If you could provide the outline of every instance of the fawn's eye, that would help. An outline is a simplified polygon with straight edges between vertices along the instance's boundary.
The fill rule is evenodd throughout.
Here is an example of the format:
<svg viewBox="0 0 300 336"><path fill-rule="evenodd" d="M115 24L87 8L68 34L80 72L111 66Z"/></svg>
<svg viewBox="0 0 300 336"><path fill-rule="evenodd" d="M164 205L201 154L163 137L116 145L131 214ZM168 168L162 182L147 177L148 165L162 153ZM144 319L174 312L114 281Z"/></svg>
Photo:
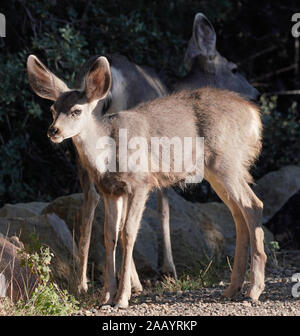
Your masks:
<svg viewBox="0 0 300 336"><path fill-rule="evenodd" d="M74 110L71 111L71 116L74 117L76 117L80 115L82 111L78 109Z"/></svg>

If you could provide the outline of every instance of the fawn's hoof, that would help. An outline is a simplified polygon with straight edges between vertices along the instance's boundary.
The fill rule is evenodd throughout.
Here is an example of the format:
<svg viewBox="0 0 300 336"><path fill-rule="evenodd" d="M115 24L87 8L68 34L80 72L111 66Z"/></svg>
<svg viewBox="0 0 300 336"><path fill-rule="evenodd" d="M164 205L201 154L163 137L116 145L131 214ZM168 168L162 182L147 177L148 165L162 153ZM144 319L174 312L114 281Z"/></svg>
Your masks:
<svg viewBox="0 0 300 336"><path fill-rule="evenodd" d="M259 298L264 289L264 285L253 285L252 287L251 285L246 294L246 296L250 298L254 301L258 301Z"/></svg>
<svg viewBox="0 0 300 336"><path fill-rule="evenodd" d="M100 309L103 310L107 310L111 308L111 305L109 304L105 304L101 305Z"/></svg>
<svg viewBox="0 0 300 336"><path fill-rule="evenodd" d="M231 299L237 296L237 295L241 290L242 286L236 286L238 287L230 285L226 288L226 289L223 294L224 294L224 296L230 299Z"/></svg>
<svg viewBox="0 0 300 336"><path fill-rule="evenodd" d="M142 292L143 290L143 288L141 284L134 284L131 289L132 291L132 293L138 294Z"/></svg>
<svg viewBox="0 0 300 336"><path fill-rule="evenodd" d="M129 303L128 300L119 300L114 306L114 308L119 309L125 309L129 307Z"/></svg>
<svg viewBox="0 0 300 336"><path fill-rule="evenodd" d="M101 300L101 307L110 306L114 305L113 304L113 300L115 296L115 293L113 293L108 291L104 293Z"/></svg>
<svg viewBox="0 0 300 336"><path fill-rule="evenodd" d="M78 285L77 290L78 294L85 293L88 291L88 286L86 282L83 282Z"/></svg>

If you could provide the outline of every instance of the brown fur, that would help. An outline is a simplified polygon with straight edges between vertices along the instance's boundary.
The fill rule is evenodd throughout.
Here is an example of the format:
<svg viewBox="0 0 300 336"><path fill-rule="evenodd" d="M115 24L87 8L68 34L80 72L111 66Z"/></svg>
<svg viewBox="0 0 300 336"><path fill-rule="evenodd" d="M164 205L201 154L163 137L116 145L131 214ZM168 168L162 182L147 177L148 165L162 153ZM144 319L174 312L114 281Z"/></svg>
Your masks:
<svg viewBox="0 0 300 336"><path fill-rule="evenodd" d="M258 155L261 147L261 122L258 123L258 137L251 133L248 126L251 114L249 108L256 112L257 120L260 120L258 107L241 97L236 93L225 90L210 88L203 88L198 90L184 91L146 103L141 104L133 110L118 113L111 116L104 116L96 121L105 124L105 135L114 136L118 147L118 128L128 129L130 140L130 132L132 136L157 137L163 135L170 138L177 136L181 138L200 136L205 138L205 168L213 168L217 165L230 168L232 173L248 183L252 181L248 170ZM162 188L175 184L184 178L184 174L172 172L168 173L145 173L141 174L123 173L113 173L107 172L101 175L94 169L91 173L101 192L115 195L130 194L142 183L152 189L157 187ZM81 156L82 161L86 163L86 158Z"/></svg>

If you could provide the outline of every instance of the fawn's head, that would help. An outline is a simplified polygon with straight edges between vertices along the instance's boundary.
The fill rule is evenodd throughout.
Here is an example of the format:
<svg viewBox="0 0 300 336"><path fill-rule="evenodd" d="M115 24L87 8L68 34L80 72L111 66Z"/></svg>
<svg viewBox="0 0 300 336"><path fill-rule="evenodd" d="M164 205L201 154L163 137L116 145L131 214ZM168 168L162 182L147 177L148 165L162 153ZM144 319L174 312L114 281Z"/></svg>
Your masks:
<svg viewBox="0 0 300 336"><path fill-rule="evenodd" d="M231 90L237 92L250 99L255 99L258 97L259 93L247 80L239 71L238 67L236 64L229 61L218 52L216 48L216 33L213 26L203 13L199 13L195 15L193 27L193 32L186 51L184 59L184 63L185 67L188 72L188 79L185 84L191 87L196 87L211 86Z"/></svg>
<svg viewBox="0 0 300 336"><path fill-rule="evenodd" d="M110 65L105 57L98 57L91 66L85 77L85 84L83 90L71 90L62 80L57 77L34 55L29 55L27 62L27 67L29 82L31 87L36 94L43 98L55 101L51 108L53 118L53 122L50 126L47 134L52 142L59 143L65 139L73 137L77 135L86 127L92 112L100 101L106 97L109 92L111 85L111 78Z"/></svg>

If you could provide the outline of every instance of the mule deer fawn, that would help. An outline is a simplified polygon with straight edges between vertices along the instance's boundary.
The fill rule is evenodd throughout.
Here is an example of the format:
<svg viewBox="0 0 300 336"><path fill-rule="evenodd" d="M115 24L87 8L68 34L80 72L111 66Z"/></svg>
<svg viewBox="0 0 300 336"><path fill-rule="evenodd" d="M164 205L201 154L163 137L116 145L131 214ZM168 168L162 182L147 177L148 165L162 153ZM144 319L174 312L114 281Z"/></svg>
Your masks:
<svg viewBox="0 0 300 336"><path fill-rule="evenodd" d="M185 55L185 65L188 72L187 76L178 80L170 89L176 91L189 88L198 88L209 85L215 87L226 88L235 91L252 100L256 99L258 92L237 70L237 66L220 55L216 48L216 34L212 25L203 13L199 13L195 15L192 37ZM113 86L105 103L97 105L97 114L114 113L120 110L126 110L143 101L147 101L166 94L167 89L153 69L136 66L124 57L113 55L109 59L113 75ZM83 167L81 168L80 178L84 196L83 212L87 218L83 218L81 240L87 242L81 250L86 252L81 254L85 267L80 266L81 281L80 288L87 289L85 273L87 258L89 239L84 239L84 233L89 227L89 234L94 215L94 208L98 201L98 196ZM158 200L158 213L161 224L163 236L163 252L162 273L171 274L177 279L177 275L172 255L169 222L169 207L166 189L162 189L157 192ZM81 87L90 65L96 60L96 56L91 58L82 66L75 79L75 87Z"/></svg>
<svg viewBox="0 0 300 336"><path fill-rule="evenodd" d="M114 113L118 111L128 109L143 101L151 100L157 97L167 94L168 90L153 69L136 65L123 56L117 55L112 55L108 58L111 65L111 78L112 84L106 98L100 101L94 109L94 113L100 116ZM94 184L85 167L78 159L77 162L79 178L83 192L82 218L80 227L79 248L78 283L78 292L87 291L87 276L86 278L88 256L92 227L94 216L94 212L99 200L99 196L95 188ZM164 247L162 272L172 274L176 279L177 276L171 249L171 245L168 212L168 200L165 193L160 190L158 192L158 213L162 227ZM47 81L53 77L58 82L55 84L60 86L64 89L68 87L56 78L45 65L34 56L30 56L27 63L28 77L31 86L41 97L52 100L45 86ZM74 87L80 90L85 84L85 77L91 66L97 58L97 55L87 60L81 67L75 77L74 83ZM143 290L133 264L132 284L134 290L138 292Z"/></svg>
<svg viewBox="0 0 300 336"><path fill-rule="evenodd" d="M248 240L250 239L251 253L250 286L247 295L254 300L258 299L264 287L264 270L266 259L263 242L263 232L261 225L263 204L255 195L248 183L252 181L248 169L260 152L261 124L259 112L256 106L235 93L219 89L207 88L191 91L183 91L139 105L133 109L108 115L99 115L94 112L97 105L102 103L109 93L112 79L109 63L105 57L98 57L91 65L85 78L84 86L79 90L70 90L63 81L47 70L47 75L40 71L40 65L34 57L30 57L29 62L30 74L29 78L32 88L38 95L54 101L52 108L54 120L48 131L48 135L52 141L58 143L68 138L72 139L84 167L104 198L105 208L105 236L106 256L105 289L104 303L114 304L118 307L127 307L131 295L133 259L132 252L147 197L151 189L168 187L190 175L187 171L178 172L172 168L167 174L162 169L154 173L148 170L137 172L120 170L122 156L113 156L114 151L110 145L108 161L111 157L115 157L117 170L113 171L99 169L99 159L105 150L98 143L98 139L109 138L120 149L120 130L127 130L129 139L137 137L144 137L149 145L150 139L163 137L172 138L177 137L182 140L186 137L195 138L199 136L204 138L204 177L211 185L230 210L236 225L237 237L235 257L230 286L226 290L225 295L232 297L242 288L247 265ZM115 251L120 230L123 249L123 259L120 282L117 289L115 259ZM149 153L144 157L149 160Z"/></svg>

